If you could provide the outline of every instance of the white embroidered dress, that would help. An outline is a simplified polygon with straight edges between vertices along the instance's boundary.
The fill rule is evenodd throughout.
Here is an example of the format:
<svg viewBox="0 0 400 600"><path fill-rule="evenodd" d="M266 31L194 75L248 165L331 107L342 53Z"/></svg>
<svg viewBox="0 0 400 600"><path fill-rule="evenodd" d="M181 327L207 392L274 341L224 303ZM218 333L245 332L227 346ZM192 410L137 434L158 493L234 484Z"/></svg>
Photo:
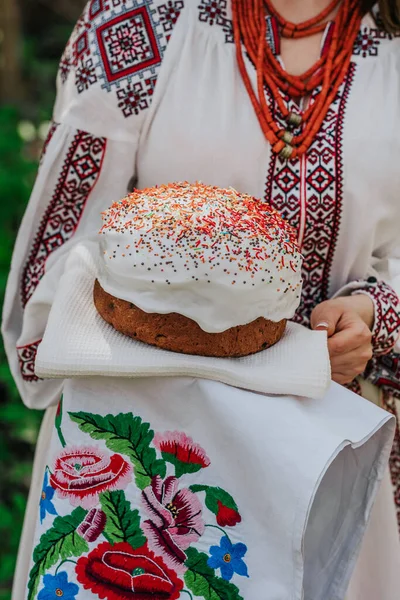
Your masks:
<svg viewBox="0 0 400 600"><path fill-rule="evenodd" d="M335 294L368 293L375 302L374 357L364 376L385 390L386 407L395 413L395 395L400 389L399 356L393 351L400 329L398 298L400 291L400 168L400 38L386 34L370 14L364 18L349 71L307 155L289 162L274 155L263 135L237 68L229 0L90 0L74 31L61 60L53 125L46 144L36 184L17 239L4 308L3 332L11 368L24 402L33 408L46 408L59 402L61 382L39 380L34 371L35 358L68 251L80 240L95 237L101 224L100 212L123 196L130 186L144 187L178 180L201 180L210 185L230 186L272 203L296 228L305 259L302 303L295 320L307 325L312 307ZM393 453L392 476L400 503L399 459ZM381 577L392 583L389 565ZM394 554L399 552L396 541L391 541ZM249 62L248 67L255 83L255 71ZM397 431L395 451L399 449L400 439ZM386 595L381 600L394 600L395 595Z"/></svg>

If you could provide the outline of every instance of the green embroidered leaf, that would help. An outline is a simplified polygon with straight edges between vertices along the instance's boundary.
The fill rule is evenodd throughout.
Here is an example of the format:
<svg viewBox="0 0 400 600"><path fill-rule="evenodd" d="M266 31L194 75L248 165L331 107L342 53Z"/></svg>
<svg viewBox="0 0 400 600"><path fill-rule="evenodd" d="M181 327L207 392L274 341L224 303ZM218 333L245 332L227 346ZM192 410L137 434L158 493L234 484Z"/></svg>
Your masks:
<svg viewBox="0 0 400 600"><path fill-rule="evenodd" d="M42 535L39 543L35 548L33 556L34 565L30 572L28 586L29 591L27 600L35 600L41 577L41 576L56 563L60 560L75 556L79 556L88 551L89 549L87 542L75 532L77 528L83 520L88 512L79 506L71 514L64 517L58 517L55 519L52 527Z"/></svg>
<svg viewBox="0 0 400 600"><path fill-rule="evenodd" d="M238 508L234 500L231 495L221 488L203 485L192 485L189 489L195 493L203 491L206 493L205 503L208 509L215 514L219 513L218 512L218 501L219 501L228 508L238 512Z"/></svg>
<svg viewBox="0 0 400 600"><path fill-rule="evenodd" d="M140 518L138 510L132 510L129 501L127 500L123 491L106 491L101 494L100 498L102 509L106 515L107 520L103 534L110 543L114 544L120 542L128 542L134 549L139 548L145 544L146 540L140 527Z"/></svg>
<svg viewBox="0 0 400 600"><path fill-rule="evenodd" d="M215 571L207 565L208 556L204 553L201 553L194 548L190 548L186 551L187 557L185 564L188 568L184 576L184 580L187 587L194 595L202 597L206 600L243 600L242 596L240 596L238 588L233 584L215 575Z"/></svg>
<svg viewBox="0 0 400 600"><path fill-rule="evenodd" d="M162 457L168 462L169 462L175 466L175 475L178 479L184 474L193 473L197 472L203 468L203 465L195 463L186 463L178 459L176 455L171 453L166 452L162 452Z"/></svg>
<svg viewBox="0 0 400 600"><path fill-rule="evenodd" d="M55 426L57 430L60 442L63 447L67 446L66 445L65 439L63 435L61 427L62 423L63 405L63 396L61 395L60 401L58 406L56 415L55 420Z"/></svg>
<svg viewBox="0 0 400 600"><path fill-rule="evenodd" d="M132 413L104 416L83 412L69 413L70 419L77 423L82 431L89 434L94 440L103 439L109 449L128 456L134 467L136 484L141 490L149 485L153 476L159 475L164 479L166 472L166 465L164 460L158 459L154 448L150 446L155 433L150 429L149 423L143 423L140 417L134 417Z"/></svg>

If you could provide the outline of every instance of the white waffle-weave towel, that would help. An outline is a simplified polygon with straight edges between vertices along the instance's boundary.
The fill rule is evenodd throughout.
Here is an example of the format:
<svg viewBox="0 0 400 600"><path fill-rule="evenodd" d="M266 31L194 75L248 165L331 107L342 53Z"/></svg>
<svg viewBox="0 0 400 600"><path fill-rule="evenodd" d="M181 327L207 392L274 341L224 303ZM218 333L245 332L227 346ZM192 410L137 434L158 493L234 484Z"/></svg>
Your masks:
<svg viewBox="0 0 400 600"><path fill-rule="evenodd" d="M92 241L76 246L71 252L55 298L44 337L39 347L36 363L36 372L39 377L48 378L84 377L98 375L122 377L165 376L190 376L213 380L258 392L273 394L290 394L322 399L329 386L330 378L330 366L325 332L315 332L293 323L288 323L285 333L281 341L271 348L249 357L230 359L219 359L173 353L143 344L117 332L99 316L93 302L93 286L99 267L100 258L98 245Z"/></svg>

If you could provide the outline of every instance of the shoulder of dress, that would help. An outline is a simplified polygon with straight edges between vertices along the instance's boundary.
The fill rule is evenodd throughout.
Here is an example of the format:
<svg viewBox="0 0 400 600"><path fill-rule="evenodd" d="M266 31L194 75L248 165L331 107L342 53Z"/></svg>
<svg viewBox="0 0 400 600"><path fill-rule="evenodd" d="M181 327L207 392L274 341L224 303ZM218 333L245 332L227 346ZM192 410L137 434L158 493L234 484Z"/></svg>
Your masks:
<svg viewBox="0 0 400 600"><path fill-rule="evenodd" d="M223 36L226 43L233 43L234 41L232 19L232 4L231 0L198 0L196 4L197 16L198 21L204 26L208 26L210 28L214 28L217 33L218 34Z"/></svg>
<svg viewBox="0 0 400 600"><path fill-rule="evenodd" d="M355 42L353 52L353 56L360 60L365 59L376 60L393 53L400 54L400 31L393 33L386 31L380 14L378 5L376 5L369 14L364 17L360 30Z"/></svg>
<svg viewBox="0 0 400 600"><path fill-rule="evenodd" d="M69 103L89 99L86 103L94 106L93 101L97 98L99 106L111 108L124 119L140 114L149 107L163 58L176 24L186 3L194 0L89 0L71 35L60 62L58 77L58 91Z"/></svg>

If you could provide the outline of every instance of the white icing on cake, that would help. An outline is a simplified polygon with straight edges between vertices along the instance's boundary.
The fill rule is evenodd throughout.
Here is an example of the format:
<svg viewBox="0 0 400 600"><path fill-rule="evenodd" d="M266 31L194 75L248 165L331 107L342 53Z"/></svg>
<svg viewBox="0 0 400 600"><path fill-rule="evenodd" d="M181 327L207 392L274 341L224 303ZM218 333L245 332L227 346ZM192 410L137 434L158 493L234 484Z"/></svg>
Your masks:
<svg viewBox="0 0 400 600"><path fill-rule="evenodd" d="M226 190L199 184L179 183L134 192L103 213L104 226L100 232L104 259L99 281L104 290L115 297L131 302L146 312L163 314L175 312L195 320L206 332L220 332L234 326L247 324L260 317L275 321L292 318L300 302L302 258L296 244L294 230L267 204L231 189Z"/></svg>

